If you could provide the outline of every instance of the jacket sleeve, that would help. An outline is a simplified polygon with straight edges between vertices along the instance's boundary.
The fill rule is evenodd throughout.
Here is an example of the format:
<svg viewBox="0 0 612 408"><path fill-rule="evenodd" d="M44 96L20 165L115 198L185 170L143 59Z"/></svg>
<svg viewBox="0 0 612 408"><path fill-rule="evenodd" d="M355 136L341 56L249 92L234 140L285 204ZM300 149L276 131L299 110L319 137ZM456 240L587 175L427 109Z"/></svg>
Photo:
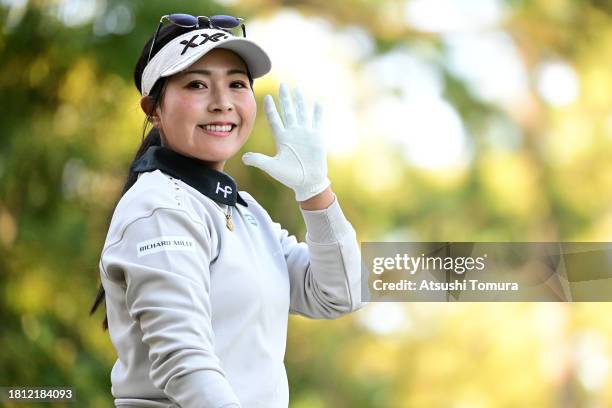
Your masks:
<svg viewBox="0 0 612 408"><path fill-rule="evenodd" d="M129 314L140 326L143 336L142 341L148 345L151 364L150 376L155 386L163 390L168 397L183 408L240 408L240 403L226 378L214 350L214 334L212 330L211 316L209 267L212 247L209 228L199 220L192 219L187 212L175 209L162 208L132 222L126 227L119 242L109 247L106 254L107 270L120 268L123 272L126 284L126 304Z"/></svg>
<svg viewBox="0 0 612 408"><path fill-rule="evenodd" d="M290 313L317 319L333 319L360 308L365 304L361 302L361 258L355 230L345 217L335 197L333 202L328 208L321 210L305 210L300 208L307 228L306 243L297 241L293 235L289 236L287 231L279 228L279 235L288 267L290 282Z"/></svg>

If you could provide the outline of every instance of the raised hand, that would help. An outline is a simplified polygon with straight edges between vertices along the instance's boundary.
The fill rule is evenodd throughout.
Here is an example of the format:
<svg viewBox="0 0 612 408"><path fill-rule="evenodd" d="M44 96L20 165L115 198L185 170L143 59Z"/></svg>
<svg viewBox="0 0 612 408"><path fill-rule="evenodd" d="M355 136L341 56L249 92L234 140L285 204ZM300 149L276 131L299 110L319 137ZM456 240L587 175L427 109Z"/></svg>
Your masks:
<svg viewBox="0 0 612 408"><path fill-rule="evenodd" d="M327 168L325 147L321 132L321 124L322 110L319 104L315 103L313 112L306 104L305 99L299 89L295 88L293 102L287 84L280 84L279 93L283 120L281 120L273 99L271 95L266 95L264 99L264 109L275 139L277 152L274 158L263 154L250 152L243 154L242 159L244 164L259 168L278 181L294 190L297 201L304 201L320 193L330 185L330 181L327 176Z"/></svg>

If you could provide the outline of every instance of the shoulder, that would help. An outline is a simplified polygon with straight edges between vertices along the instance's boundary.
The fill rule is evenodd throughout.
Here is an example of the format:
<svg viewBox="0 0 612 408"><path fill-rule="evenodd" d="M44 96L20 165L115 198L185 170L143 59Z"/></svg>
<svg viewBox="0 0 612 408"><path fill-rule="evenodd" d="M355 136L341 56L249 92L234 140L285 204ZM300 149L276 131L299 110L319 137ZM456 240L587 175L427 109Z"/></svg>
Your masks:
<svg viewBox="0 0 612 408"><path fill-rule="evenodd" d="M116 208L116 212L134 213L145 212L161 207L166 207L180 209L180 194L173 194L173 178L158 170L150 172L142 173L132 187L125 193L118 203Z"/></svg>
<svg viewBox="0 0 612 408"><path fill-rule="evenodd" d="M206 220L202 219L202 216L194 211L186 200L184 190L179 187L175 179L159 170L142 173L134 184L121 198L115 207L109 228L108 240L122 235L123 230L137 221L143 219L166 215L189 222L206 226Z"/></svg>

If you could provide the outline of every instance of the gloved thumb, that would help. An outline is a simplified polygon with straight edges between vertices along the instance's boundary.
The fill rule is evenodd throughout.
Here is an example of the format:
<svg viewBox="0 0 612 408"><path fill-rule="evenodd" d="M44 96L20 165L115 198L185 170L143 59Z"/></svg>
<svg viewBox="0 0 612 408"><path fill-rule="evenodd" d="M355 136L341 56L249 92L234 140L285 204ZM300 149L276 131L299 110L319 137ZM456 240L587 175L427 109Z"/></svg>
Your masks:
<svg viewBox="0 0 612 408"><path fill-rule="evenodd" d="M253 166L258 168L267 172L268 169L272 167L272 165L274 158L268 156L260 153L247 152L242 156L242 160L245 165Z"/></svg>

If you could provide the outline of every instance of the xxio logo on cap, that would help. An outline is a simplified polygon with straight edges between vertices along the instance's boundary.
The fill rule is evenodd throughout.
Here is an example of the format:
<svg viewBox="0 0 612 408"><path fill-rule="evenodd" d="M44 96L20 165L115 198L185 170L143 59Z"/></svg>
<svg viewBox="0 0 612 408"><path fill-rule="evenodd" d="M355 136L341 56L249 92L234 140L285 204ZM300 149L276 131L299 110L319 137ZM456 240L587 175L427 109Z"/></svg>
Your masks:
<svg viewBox="0 0 612 408"><path fill-rule="evenodd" d="M204 44L209 41L216 42L221 41L219 40L227 39L229 36L226 34L221 33L217 33L210 35L204 33L193 36L189 41L184 40L179 43L185 46L180 55L182 55L190 48L194 48ZM203 37L203 40L199 44L194 42L198 37Z"/></svg>
<svg viewBox="0 0 612 408"><path fill-rule="evenodd" d="M218 194L220 190L224 194L224 198L227 198L227 194L232 194L232 189L229 185L224 187L225 188L221 188L220 181L219 183L218 181L217 186L215 193Z"/></svg>

